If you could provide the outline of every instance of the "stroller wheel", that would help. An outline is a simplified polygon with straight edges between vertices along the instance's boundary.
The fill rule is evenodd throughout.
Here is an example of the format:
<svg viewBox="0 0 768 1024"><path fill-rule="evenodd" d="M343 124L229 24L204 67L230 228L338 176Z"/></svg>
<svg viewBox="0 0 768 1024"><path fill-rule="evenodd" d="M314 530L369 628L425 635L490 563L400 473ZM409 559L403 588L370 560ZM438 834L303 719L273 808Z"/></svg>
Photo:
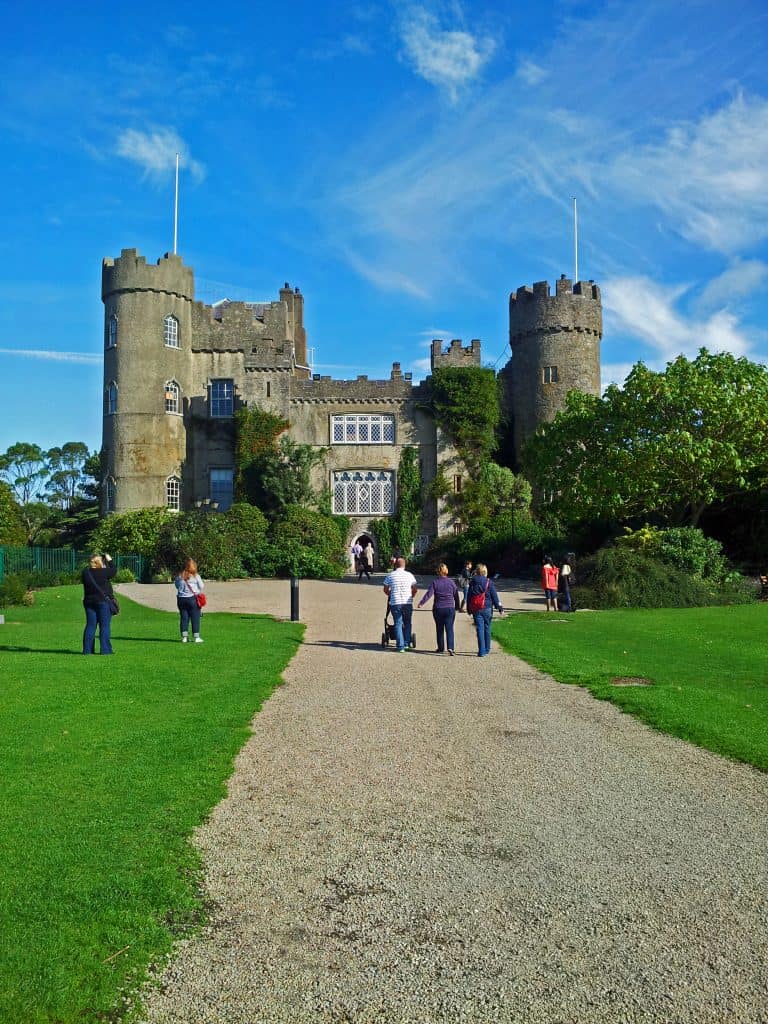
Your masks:
<svg viewBox="0 0 768 1024"><path fill-rule="evenodd" d="M383 632L381 638L381 646L386 648L387 644L387 636L386 632Z"/></svg>

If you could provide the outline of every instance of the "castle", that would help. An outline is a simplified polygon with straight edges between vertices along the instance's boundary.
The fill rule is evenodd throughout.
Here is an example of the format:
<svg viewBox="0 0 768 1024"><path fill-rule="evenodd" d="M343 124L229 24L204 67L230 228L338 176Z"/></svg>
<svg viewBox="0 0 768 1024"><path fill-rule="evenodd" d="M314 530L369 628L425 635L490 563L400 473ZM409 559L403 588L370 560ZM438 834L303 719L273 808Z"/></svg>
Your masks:
<svg viewBox="0 0 768 1024"><path fill-rule="evenodd" d="M458 491L466 471L454 447L424 409L431 378L417 384L394 363L388 380L339 380L313 373L308 365L302 293L286 283L275 302L259 303L221 301L209 306L194 299L194 273L176 254L166 254L153 266L134 249L123 249L120 257L103 261L102 286L105 320L103 448L106 466L101 513L157 506L178 510L199 506L227 509L234 499L234 412L252 404L287 419L292 440L329 450L323 466L314 470L313 486L330 489L333 511L350 517L354 539L365 534L373 520L395 513L398 465L404 447L418 448L422 479L428 484L440 468ZM538 424L554 417L572 388L599 395L602 322L599 288L592 282L572 282L562 276L553 297L546 281L519 289L509 297L511 359L502 372L516 455ZM443 343L436 339L431 347L431 366L481 366L481 341ZM427 499L416 549L423 549L435 535L462 529L443 500Z"/></svg>

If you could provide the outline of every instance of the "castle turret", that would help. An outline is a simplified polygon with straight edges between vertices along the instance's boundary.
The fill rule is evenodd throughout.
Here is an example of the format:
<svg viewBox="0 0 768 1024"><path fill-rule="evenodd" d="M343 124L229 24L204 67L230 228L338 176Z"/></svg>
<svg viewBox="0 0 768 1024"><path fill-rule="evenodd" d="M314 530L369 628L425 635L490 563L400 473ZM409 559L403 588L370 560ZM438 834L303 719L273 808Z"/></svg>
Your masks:
<svg viewBox="0 0 768 1024"><path fill-rule="evenodd" d="M194 297L193 271L176 255L167 254L152 266L135 249L123 249L120 258L103 260L102 279L102 298L105 308L104 399L103 445L106 455L109 486L105 490L104 511L116 511L153 506L184 507L183 470L186 454L186 435L184 416L194 383L191 377L191 308Z"/></svg>
<svg viewBox="0 0 768 1024"><path fill-rule="evenodd" d="M596 395L600 395L600 341L602 334L602 320L600 290L592 281L573 283L563 275L556 283L556 294L551 296L549 283L545 281L521 288L510 295L509 308L511 359L504 370L514 421L514 447L517 460L525 442L541 423L549 421L564 407L567 393L573 389Z"/></svg>

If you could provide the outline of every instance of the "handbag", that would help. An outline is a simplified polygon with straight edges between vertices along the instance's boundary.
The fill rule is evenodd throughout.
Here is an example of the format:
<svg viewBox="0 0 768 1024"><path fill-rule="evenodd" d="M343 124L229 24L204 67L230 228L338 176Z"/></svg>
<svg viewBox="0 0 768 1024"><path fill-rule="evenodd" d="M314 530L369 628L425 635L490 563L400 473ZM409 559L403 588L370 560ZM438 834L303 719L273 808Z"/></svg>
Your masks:
<svg viewBox="0 0 768 1024"><path fill-rule="evenodd" d="M204 593L198 592L194 595L197 604L199 608L205 607L207 603L207 599Z"/></svg>
<svg viewBox="0 0 768 1024"><path fill-rule="evenodd" d="M88 571L93 585L102 598L107 604L110 610L111 615L114 616L118 615L120 611L120 607L115 597L106 594L97 583L90 570Z"/></svg>
<svg viewBox="0 0 768 1024"><path fill-rule="evenodd" d="M490 580L488 580L483 591L475 594L473 594L468 597L467 606L468 613L475 614L484 611L485 605L486 595L490 585Z"/></svg>

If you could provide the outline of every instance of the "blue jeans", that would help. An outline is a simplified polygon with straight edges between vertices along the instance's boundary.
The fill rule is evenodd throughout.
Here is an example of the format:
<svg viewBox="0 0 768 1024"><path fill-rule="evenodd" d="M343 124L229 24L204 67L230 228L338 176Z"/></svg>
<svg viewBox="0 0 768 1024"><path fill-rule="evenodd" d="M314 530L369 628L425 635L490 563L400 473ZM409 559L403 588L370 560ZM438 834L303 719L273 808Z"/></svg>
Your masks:
<svg viewBox="0 0 768 1024"><path fill-rule="evenodd" d="M412 634L412 617L413 607L412 603L398 605L390 605L394 623L397 649L400 650L410 646Z"/></svg>
<svg viewBox="0 0 768 1024"><path fill-rule="evenodd" d="M201 611L194 597L185 597L177 596L177 604L180 614L180 630L182 634L188 632L190 621L191 619L192 629L194 634L199 634L200 630Z"/></svg>
<svg viewBox="0 0 768 1024"><path fill-rule="evenodd" d="M95 605L84 604L86 623L83 635L83 654L95 654L95 640L97 625L99 632L100 655L113 654L111 643L111 613L109 605L105 600Z"/></svg>
<svg viewBox="0 0 768 1024"><path fill-rule="evenodd" d="M433 616L436 627L437 649L442 652L445 648L444 640L447 640L447 650L455 650L454 634L455 608L433 608Z"/></svg>
<svg viewBox="0 0 768 1024"><path fill-rule="evenodd" d="M493 615L493 607L484 609L482 612L474 613L473 616L477 635L478 651L478 656L484 656L490 653L491 637L491 622Z"/></svg>

